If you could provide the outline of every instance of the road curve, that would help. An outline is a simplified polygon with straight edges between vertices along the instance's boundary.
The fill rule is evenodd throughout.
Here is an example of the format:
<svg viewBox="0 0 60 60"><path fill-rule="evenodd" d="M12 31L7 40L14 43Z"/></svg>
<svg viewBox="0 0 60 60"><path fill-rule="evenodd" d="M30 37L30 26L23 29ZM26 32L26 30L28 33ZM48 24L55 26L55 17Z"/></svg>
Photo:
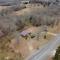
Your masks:
<svg viewBox="0 0 60 60"><path fill-rule="evenodd" d="M48 56L52 54L50 53L55 50L60 44L60 35L57 35L56 37L46 44L37 51L38 52L33 53L33 55L32 55L25 60L48 60Z"/></svg>

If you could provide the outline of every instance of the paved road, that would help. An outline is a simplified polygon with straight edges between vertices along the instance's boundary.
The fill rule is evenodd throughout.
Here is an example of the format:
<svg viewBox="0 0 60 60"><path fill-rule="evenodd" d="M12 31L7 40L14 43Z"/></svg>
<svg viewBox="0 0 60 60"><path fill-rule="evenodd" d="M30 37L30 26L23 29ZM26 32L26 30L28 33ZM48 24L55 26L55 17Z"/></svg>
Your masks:
<svg viewBox="0 0 60 60"><path fill-rule="evenodd" d="M60 35L57 35L55 38L45 45L35 53L32 54L34 55L32 55L25 60L48 60L48 56L52 54L50 53L55 50L60 44Z"/></svg>

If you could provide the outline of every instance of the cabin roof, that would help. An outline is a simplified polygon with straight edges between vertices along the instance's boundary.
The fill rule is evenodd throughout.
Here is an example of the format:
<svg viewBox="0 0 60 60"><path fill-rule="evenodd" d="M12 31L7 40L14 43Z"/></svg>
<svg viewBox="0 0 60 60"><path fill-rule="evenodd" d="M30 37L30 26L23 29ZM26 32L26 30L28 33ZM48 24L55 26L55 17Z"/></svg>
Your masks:
<svg viewBox="0 0 60 60"><path fill-rule="evenodd" d="M27 35L30 33L33 33L37 31L36 27L33 27L29 28L21 32L20 35L26 36Z"/></svg>

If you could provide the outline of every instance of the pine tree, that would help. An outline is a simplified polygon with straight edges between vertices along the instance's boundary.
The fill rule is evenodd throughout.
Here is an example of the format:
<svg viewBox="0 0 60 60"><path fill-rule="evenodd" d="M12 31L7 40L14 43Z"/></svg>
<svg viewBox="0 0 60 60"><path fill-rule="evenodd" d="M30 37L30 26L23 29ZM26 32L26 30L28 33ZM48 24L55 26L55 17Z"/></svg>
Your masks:
<svg viewBox="0 0 60 60"><path fill-rule="evenodd" d="M60 45L56 51L56 52L55 56L53 60L60 60Z"/></svg>

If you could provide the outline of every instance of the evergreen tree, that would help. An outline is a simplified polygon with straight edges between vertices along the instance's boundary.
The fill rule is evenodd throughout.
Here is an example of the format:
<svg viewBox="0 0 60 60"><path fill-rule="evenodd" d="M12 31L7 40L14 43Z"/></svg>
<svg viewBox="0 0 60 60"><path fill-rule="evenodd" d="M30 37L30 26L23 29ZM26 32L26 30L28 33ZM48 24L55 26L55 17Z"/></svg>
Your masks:
<svg viewBox="0 0 60 60"><path fill-rule="evenodd" d="M60 60L60 45L56 51L56 52L55 56L53 60Z"/></svg>

